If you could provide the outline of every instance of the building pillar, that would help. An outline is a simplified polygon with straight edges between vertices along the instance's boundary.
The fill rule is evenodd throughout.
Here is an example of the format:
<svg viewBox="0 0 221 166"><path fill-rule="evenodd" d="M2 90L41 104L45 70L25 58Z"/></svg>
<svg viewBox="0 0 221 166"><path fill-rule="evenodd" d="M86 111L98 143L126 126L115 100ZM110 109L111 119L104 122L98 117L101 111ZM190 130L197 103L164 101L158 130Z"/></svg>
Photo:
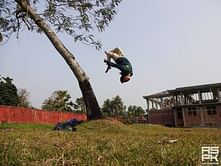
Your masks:
<svg viewBox="0 0 221 166"><path fill-rule="evenodd" d="M147 106L147 110L149 110L149 100L150 99L146 98Z"/></svg>
<svg viewBox="0 0 221 166"><path fill-rule="evenodd" d="M200 109L201 123L200 126L205 126L205 122L204 113L204 109L203 111L202 107L198 108Z"/></svg>
<svg viewBox="0 0 221 166"><path fill-rule="evenodd" d="M153 110L154 108L154 104L153 100L151 100L152 108Z"/></svg>
<svg viewBox="0 0 221 166"><path fill-rule="evenodd" d="M182 92L180 92L180 105L184 105Z"/></svg>
<svg viewBox="0 0 221 166"><path fill-rule="evenodd" d="M175 97L175 106L178 106L178 102L177 95Z"/></svg>
<svg viewBox="0 0 221 166"><path fill-rule="evenodd" d="M182 112L183 120L183 126L186 127L188 127L186 125L186 121L185 112L184 108L182 108Z"/></svg>
<svg viewBox="0 0 221 166"><path fill-rule="evenodd" d="M200 91L198 91L199 103L200 104L202 104L202 96Z"/></svg>
<svg viewBox="0 0 221 166"><path fill-rule="evenodd" d="M177 112L176 114L177 110L178 109L173 109L174 121L175 127L178 127L177 122Z"/></svg>
<svg viewBox="0 0 221 166"><path fill-rule="evenodd" d="M187 95L183 94L183 102L185 106L186 104L186 96Z"/></svg>
<svg viewBox="0 0 221 166"><path fill-rule="evenodd" d="M219 104L221 101L221 97L220 90L221 89L217 88L217 92L218 100Z"/></svg>

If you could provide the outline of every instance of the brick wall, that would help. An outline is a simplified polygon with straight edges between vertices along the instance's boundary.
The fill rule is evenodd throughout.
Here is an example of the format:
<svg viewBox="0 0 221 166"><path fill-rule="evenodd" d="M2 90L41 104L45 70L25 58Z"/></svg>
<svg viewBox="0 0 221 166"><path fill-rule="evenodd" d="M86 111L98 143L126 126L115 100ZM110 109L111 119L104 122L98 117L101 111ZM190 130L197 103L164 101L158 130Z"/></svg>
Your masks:
<svg viewBox="0 0 221 166"><path fill-rule="evenodd" d="M215 105L215 113L210 112L210 114L209 115L207 107L212 105L207 105L209 106L193 106L196 108L192 111L190 110L189 112L188 107L184 108L178 111L176 109L176 115L175 113L177 127L221 127L221 105ZM148 122L151 124L157 124L169 126L175 126L175 122L174 115L172 110L158 110L160 111L154 110L150 110L148 116ZM178 114L179 112L182 116L183 117L179 117Z"/></svg>
<svg viewBox="0 0 221 166"><path fill-rule="evenodd" d="M200 126L217 127L221 127L221 106L219 105L217 105L216 108L216 114L208 114L206 106L200 107L198 107L196 111L196 115L195 116L191 115L190 116L186 110L185 113L185 127Z"/></svg>
<svg viewBox="0 0 221 166"><path fill-rule="evenodd" d="M18 107L8 106L4 106L0 105L0 122L19 123L29 123L48 124L54 124L58 122L60 122L71 119L83 120L84 122L86 119L86 115L84 114L59 112L50 111L34 109Z"/></svg>
<svg viewBox="0 0 221 166"><path fill-rule="evenodd" d="M148 123L153 124L158 124L168 126L175 126L174 117L173 112L170 110L162 110L158 111L154 110L153 111L149 111L148 114Z"/></svg>

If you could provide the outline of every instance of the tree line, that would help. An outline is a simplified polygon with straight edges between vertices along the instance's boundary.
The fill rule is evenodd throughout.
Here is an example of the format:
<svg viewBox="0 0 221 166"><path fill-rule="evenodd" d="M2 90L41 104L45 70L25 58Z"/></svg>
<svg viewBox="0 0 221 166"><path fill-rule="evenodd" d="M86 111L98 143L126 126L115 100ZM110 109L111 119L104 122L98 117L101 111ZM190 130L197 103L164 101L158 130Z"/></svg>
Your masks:
<svg viewBox="0 0 221 166"><path fill-rule="evenodd" d="M67 90L57 90L52 93L51 96L44 100L42 104L41 108L47 110L65 112L71 112L86 113L86 106L84 102L83 97L76 98L75 102L73 102L70 95ZM30 93L25 89L17 89L17 87L13 84L13 80L9 77L4 77L0 76L0 105L7 105L32 108L31 102L29 101L29 97ZM117 95L111 99L106 99L103 103L103 104L101 108L102 115L108 117L112 117L124 119L132 119L135 117L139 117L144 116L145 112L143 108L139 106L131 105L127 108L123 101L119 95Z"/></svg>

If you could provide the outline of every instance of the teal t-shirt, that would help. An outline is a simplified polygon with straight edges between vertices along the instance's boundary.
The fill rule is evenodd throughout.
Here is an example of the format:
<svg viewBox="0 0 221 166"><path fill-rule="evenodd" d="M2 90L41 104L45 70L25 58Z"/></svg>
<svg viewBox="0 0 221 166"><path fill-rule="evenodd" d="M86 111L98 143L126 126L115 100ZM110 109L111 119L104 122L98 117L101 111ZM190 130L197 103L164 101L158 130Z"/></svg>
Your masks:
<svg viewBox="0 0 221 166"><path fill-rule="evenodd" d="M131 76L133 75L133 71L132 66L128 59L124 57L121 57L116 60L115 61L116 63L109 62L109 65L113 67L117 68L121 71L121 75L126 75L131 74Z"/></svg>

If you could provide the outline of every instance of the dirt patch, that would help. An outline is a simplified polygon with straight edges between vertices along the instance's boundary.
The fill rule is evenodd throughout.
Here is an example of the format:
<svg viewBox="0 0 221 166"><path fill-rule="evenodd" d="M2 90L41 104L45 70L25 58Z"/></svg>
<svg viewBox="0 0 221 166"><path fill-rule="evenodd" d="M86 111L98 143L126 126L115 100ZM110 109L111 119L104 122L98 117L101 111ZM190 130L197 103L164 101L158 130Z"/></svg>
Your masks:
<svg viewBox="0 0 221 166"><path fill-rule="evenodd" d="M111 117L107 117L103 119L113 124L120 125L124 125L124 123L119 120L119 119Z"/></svg>

